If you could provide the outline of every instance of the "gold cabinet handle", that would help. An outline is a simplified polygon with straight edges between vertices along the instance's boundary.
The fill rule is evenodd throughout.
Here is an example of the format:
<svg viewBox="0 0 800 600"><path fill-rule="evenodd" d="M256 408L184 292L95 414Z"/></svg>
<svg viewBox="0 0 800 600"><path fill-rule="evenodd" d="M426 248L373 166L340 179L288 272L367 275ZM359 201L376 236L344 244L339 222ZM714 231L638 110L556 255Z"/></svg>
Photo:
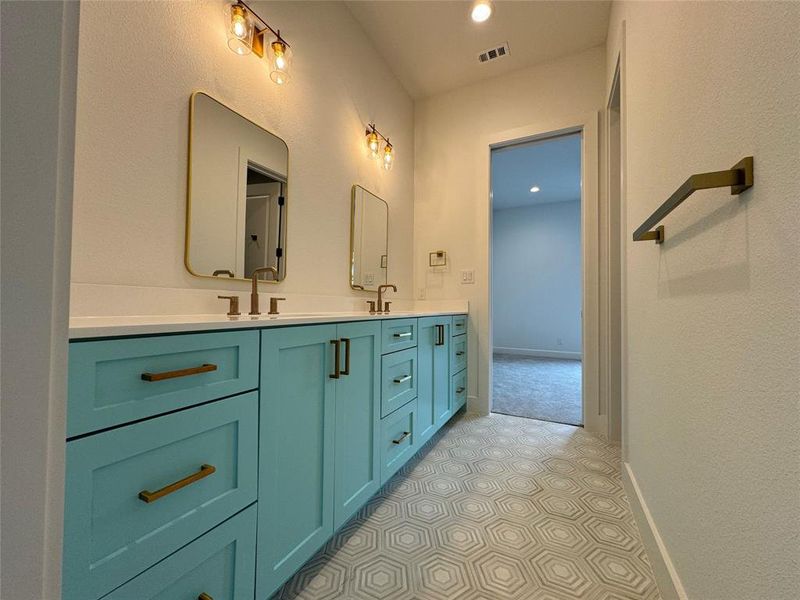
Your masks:
<svg viewBox="0 0 800 600"><path fill-rule="evenodd" d="M455 353L457 357L458 356L462 356L466 353L463 351L459 351Z"/></svg>
<svg viewBox="0 0 800 600"><path fill-rule="evenodd" d="M335 366L334 369L334 373L330 374L329 377L335 379L339 379L341 374L340 365L341 355L340 344L340 340L330 340L330 342L334 347L335 351L334 362Z"/></svg>
<svg viewBox="0 0 800 600"><path fill-rule="evenodd" d="M348 338L341 338L341 342L343 342L345 347L345 368L341 371L341 375L350 376L350 360L351 352L350 354L351 344L351 340Z"/></svg>
<svg viewBox="0 0 800 600"><path fill-rule="evenodd" d="M398 378L394 378L393 381L396 384L400 384L412 379L412 375L406 375Z"/></svg>
<svg viewBox="0 0 800 600"><path fill-rule="evenodd" d="M397 439L392 441L392 443L398 445L402 443L411 433L412 432L406 431Z"/></svg>
<svg viewBox="0 0 800 600"><path fill-rule="evenodd" d="M189 376L204 373L215 371L219 368L214 364L203 364L201 366L177 370L158 373L152 373L146 372L141 374L141 379L148 382L153 382Z"/></svg>
<svg viewBox="0 0 800 600"><path fill-rule="evenodd" d="M206 593L204 592L199 595L197 600L213 600L213 598L209 595Z"/></svg>
<svg viewBox="0 0 800 600"><path fill-rule="evenodd" d="M456 389L456 393L459 394L463 393L465 390L465 388L463 387L459 387Z"/></svg>
<svg viewBox="0 0 800 600"><path fill-rule="evenodd" d="M408 332L398 333L393 334L395 338L402 338L411 337L413 332L409 331Z"/></svg>
<svg viewBox="0 0 800 600"><path fill-rule="evenodd" d="M213 466L208 464L202 464L199 471L180 480L164 487L154 492L143 490L138 494L138 498L146 503L151 503L178 490L194 483L214 473L217 469Z"/></svg>

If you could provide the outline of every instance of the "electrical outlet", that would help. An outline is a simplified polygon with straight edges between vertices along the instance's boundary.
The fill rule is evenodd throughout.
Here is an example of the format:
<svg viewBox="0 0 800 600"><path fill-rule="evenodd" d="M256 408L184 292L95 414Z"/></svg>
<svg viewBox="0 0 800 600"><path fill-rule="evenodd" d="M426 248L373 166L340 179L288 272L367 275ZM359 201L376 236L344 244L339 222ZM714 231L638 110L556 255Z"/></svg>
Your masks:
<svg viewBox="0 0 800 600"><path fill-rule="evenodd" d="M475 282L474 274L474 270L461 270L461 284L474 284Z"/></svg>

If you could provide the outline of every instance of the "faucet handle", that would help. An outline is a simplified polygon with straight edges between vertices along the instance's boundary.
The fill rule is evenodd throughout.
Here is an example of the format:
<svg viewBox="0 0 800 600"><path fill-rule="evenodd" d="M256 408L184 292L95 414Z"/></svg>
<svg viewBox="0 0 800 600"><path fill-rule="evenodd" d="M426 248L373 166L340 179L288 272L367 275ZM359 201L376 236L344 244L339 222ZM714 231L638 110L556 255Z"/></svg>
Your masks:
<svg viewBox="0 0 800 600"><path fill-rule="evenodd" d="M370 314L374 314L376 311L376 301L372 300L367 300L366 302L368 303L369 309Z"/></svg>
<svg viewBox="0 0 800 600"><path fill-rule="evenodd" d="M268 314L271 315L279 315L278 306L278 302L287 300L283 297L270 297L270 308Z"/></svg>
<svg viewBox="0 0 800 600"><path fill-rule="evenodd" d="M384 307L383 312L388 314L390 312L390 308L391 301L385 301L384 303Z"/></svg>
<svg viewBox="0 0 800 600"><path fill-rule="evenodd" d="M219 295L218 298L223 299L229 300L229 309L227 313L228 316L237 316L241 314L239 311L239 296L229 296Z"/></svg>

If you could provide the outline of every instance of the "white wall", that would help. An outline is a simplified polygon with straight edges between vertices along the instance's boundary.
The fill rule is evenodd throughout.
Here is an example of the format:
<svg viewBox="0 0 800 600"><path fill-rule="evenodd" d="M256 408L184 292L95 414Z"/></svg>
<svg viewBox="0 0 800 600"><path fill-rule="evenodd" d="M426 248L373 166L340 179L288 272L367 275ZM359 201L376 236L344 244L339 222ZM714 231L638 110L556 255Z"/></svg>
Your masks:
<svg viewBox="0 0 800 600"><path fill-rule="evenodd" d="M390 206L390 280L398 285L400 298L412 298L413 156L413 104L343 4L330 2L255 2L254 8L282 32L294 50L291 82L283 87L271 83L265 64L254 56L239 57L227 48L222 1L198 2L86 2L81 15L72 275L74 315L105 313L118 314L132 310L117 299L136 298L137 308L146 304L149 295L138 290L125 293L91 285L144 286L181 290L187 298L204 289L220 311L224 306L212 296L223 286L245 294L248 284L194 278L183 268L189 98L192 91L203 90L285 140L289 147L287 275L284 283L264 285L264 291L366 298L370 295L349 290L350 189L357 182L384 198ZM366 123L373 120L391 139L398 157L391 173L367 158L363 135Z"/></svg>
<svg viewBox="0 0 800 600"><path fill-rule="evenodd" d="M534 355L570 358L581 358L581 221L580 200L557 202L494 211L492 225L492 282L493 344L495 351L508 351Z"/></svg>
<svg viewBox="0 0 800 600"><path fill-rule="evenodd" d="M488 412L488 381L478 381L479 359L487 373L491 358L488 337L488 193L479 182L488 179L488 140L494 133L523 127L545 131L552 123L586 116L604 106L605 51L601 46L582 53L522 70L419 101L415 106L415 178L414 241L415 291L418 295L423 288L427 299L458 298L470 301L471 333L469 359L469 410ZM428 252L439 249L448 251L449 268L428 270ZM476 282L473 286L460 284L459 275L461 269L475 269Z"/></svg>
<svg viewBox="0 0 800 600"><path fill-rule="evenodd" d="M2 353L0 432L2 460L0 486L1 539L0 598L18 600L60 599L60 551L62 543L67 340L70 231L71 216L79 3L52 1L48 2L2 2L2 87L2 193L2 284L0 288Z"/></svg>
<svg viewBox="0 0 800 600"><path fill-rule="evenodd" d="M626 186L625 243L628 364L626 370L627 461L688 598L707 600L796 599L800 588L800 434L800 226L798 164L800 157L800 3L633 2L615 5L610 26L608 84L625 22L625 80L623 102ZM726 169L748 154L755 157L755 186L739 197L726 189L698 192L665 219L666 243L632 242L629 234L692 173Z"/></svg>

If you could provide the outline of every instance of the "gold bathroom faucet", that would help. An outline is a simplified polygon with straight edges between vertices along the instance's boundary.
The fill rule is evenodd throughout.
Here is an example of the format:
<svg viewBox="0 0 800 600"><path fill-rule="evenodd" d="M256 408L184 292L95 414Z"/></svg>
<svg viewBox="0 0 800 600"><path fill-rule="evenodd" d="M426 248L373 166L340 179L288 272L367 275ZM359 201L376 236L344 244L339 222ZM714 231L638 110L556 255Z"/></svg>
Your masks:
<svg viewBox="0 0 800 600"><path fill-rule="evenodd" d="M277 279L278 275L278 272L276 268L272 266L268 266L255 269L252 273L251 307L249 314L252 315L260 315L259 307L258 284L258 274L265 272L271 272L273 275L273 279Z"/></svg>
<svg viewBox="0 0 800 600"><path fill-rule="evenodd" d="M397 287L393 284L386 284L384 285L379 285L377 289L378 293L377 304L377 313L389 313L389 302L383 303L382 300L382 296L383 290L390 289L397 293Z"/></svg>

